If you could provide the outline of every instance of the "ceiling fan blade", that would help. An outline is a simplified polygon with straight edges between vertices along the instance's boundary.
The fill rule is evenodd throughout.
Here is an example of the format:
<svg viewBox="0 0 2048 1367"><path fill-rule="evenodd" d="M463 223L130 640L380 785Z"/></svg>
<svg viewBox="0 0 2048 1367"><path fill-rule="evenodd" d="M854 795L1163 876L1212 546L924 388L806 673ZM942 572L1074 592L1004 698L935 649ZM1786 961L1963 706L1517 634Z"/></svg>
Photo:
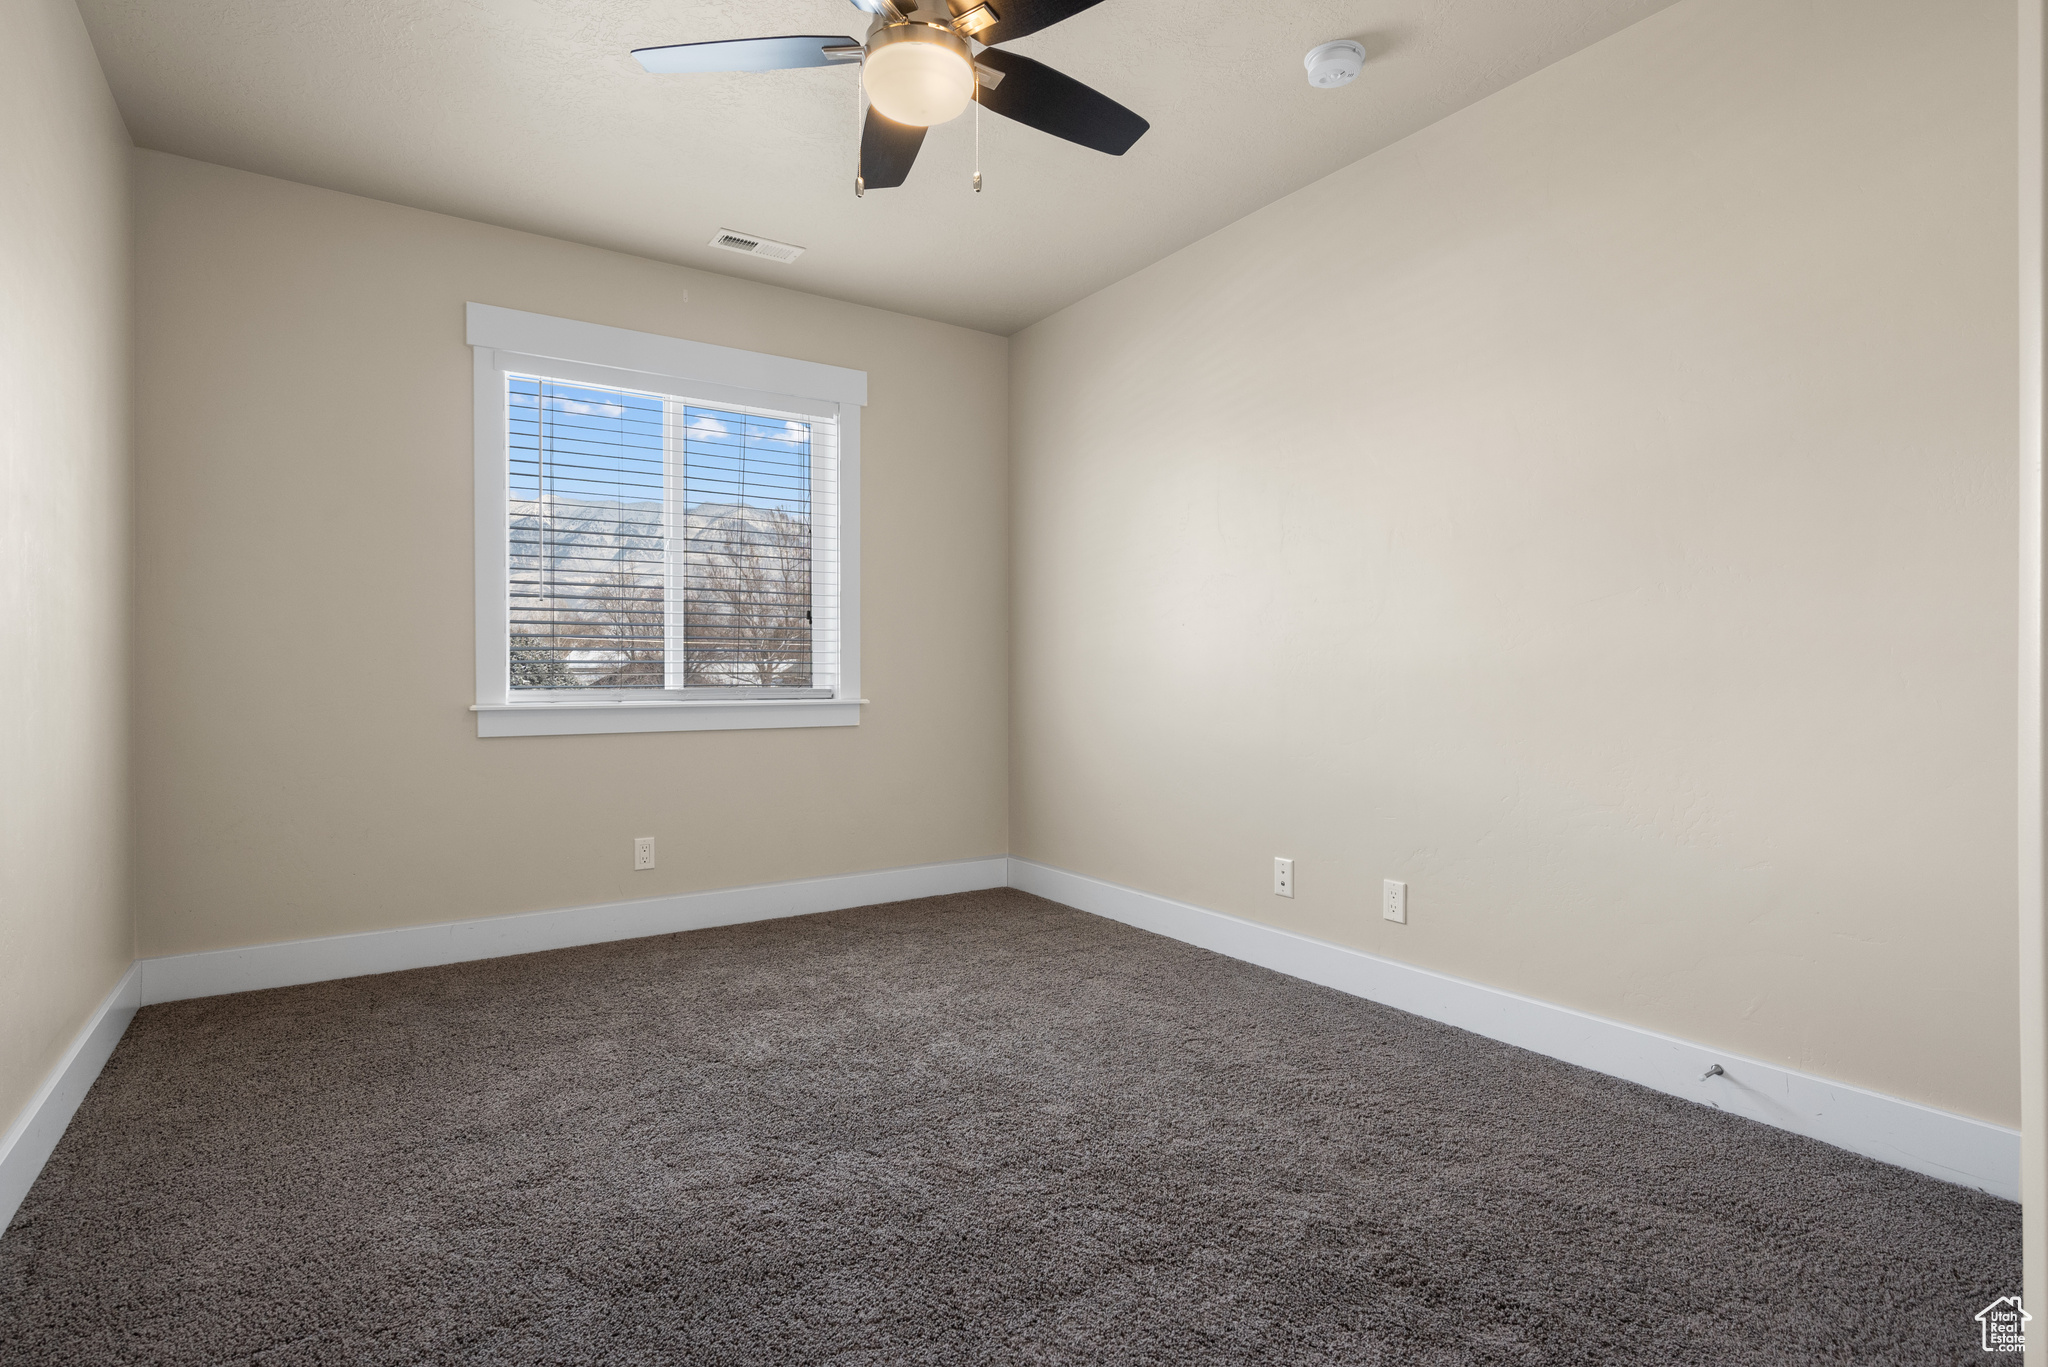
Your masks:
<svg viewBox="0 0 2048 1367"><path fill-rule="evenodd" d="M1042 63L1006 51L987 49L974 60L1003 74L1001 81L992 88L985 83L977 85L977 94L984 108L1044 132L1111 155L1123 155L1149 128L1148 121L1106 96Z"/></svg>
<svg viewBox="0 0 2048 1367"><path fill-rule="evenodd" d="M632 54L648 72L659 74L764 71L835 65L842 59L825 56L824 48L839 46L859 47L858 40L851 37L815 35L745 39L683 44L635 49Z"/></svg>
<svg viewBox="0 0 2048 1367"><path fill-rule="evenodd" d="M1100 0L989 0L990 7L998 16L996 23L975 33L976 40L986 44L995 44L1022 37L1048 27L1100 3Z"/></svg>
<svg viewBox="0 0 2048 1367"><path fill-rule="evenodd" d="M871 108L867 112L861 139L861 176L866 189L901 187L909 173L928 130L923 127L900 124L886 118Z"/></svg>

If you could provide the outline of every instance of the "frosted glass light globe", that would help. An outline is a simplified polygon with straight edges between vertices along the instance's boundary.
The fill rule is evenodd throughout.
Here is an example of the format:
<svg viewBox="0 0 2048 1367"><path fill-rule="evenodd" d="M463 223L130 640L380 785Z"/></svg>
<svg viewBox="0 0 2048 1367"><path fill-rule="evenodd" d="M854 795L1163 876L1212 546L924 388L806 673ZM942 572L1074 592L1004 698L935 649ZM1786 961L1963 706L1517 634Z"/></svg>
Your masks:
<svg viewBox="0 0 2048 1367"><path fill-rule="evenodd" d="M976 76L964 43L949 32L924 25L897 25L875 36L862 69L868 96L875 109L890 120L910 126L931 126L961 115L973 97Z"/></svg>

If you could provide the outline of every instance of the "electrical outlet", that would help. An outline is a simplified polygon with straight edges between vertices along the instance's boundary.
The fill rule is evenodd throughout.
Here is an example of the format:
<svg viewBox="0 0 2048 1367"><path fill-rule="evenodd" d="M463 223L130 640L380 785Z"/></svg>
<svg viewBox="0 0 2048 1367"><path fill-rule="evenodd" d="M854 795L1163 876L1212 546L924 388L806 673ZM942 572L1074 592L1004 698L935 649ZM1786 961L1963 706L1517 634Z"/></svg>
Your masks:
<svg viewBox="0 0 2048 1367"><path fill-rule="evenodd" d="M633 866L635 870L649 870L656 867L655 837L641 837L634 840L634 857Z"/></svg>
<svg viewBox="0 0 2048 1367"><path fill-rule="evenodd" d="M1385 920L1401 924L1407 924L1407 887L1406 883L1388 879L1383 882L1383 916Z"/></svg>
<svg viewBox="0 0 2048 1367"><path fill-rule="evenodd" d="M1274 861L1273 882L1273 891L1277 896L1293 898L1293 859L1276 857Z"/></svg>

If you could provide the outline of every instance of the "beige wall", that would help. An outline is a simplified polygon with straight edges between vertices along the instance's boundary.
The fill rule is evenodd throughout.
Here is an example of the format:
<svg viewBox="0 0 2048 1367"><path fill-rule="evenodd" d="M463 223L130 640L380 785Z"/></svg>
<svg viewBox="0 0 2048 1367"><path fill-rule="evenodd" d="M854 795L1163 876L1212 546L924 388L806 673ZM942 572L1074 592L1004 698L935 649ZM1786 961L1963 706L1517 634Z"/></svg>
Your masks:
<svg viewBox="0 0 2048 1367"><path fill-rule="evenodd" d="M137 871L141 953L156 955L1010 851L1975 1116L2014 1121L2012 20L2002 7L1690 0L1326 180L1005 342L982 334L149 153L138 153ZM471 607L468 298L870 370L873 400L864 420L866 722L860 729L476 740L470 716ZM1412 925L1376 918L1379 878L1411 883ZM1299 861L1293 902L1268 893L1273 855ZM660 836L662 868L631 873L628 841Z"/></svg>
<svg viewBox="0 0 2048 1367"><path fill-rule="evenodd" d="M0 1132L5 1130L128 966L134 941L127 892L126 708L128 561L128 139L71 0L25 0L8 6L0 41L0 361L9 392L0 412L0 850Z"/></svg>
<svg viewBox="0 0 2048 1367"><path fill-rule="evenodd" d="M2006 5L1689 0L1252 216L1013 338L1012 853L1978 1117L2015 1124L2015 314L2013 9ZM1411 925L1383 923L1375 905L1383 876L1411 883ZM1296 899L1270 894L1273 856L1297 859Z"/></svg>
<svg viewBox="0 0 2048 1367"><path fill-rule="evenodd" d="M157 154L137 153L138 895L141 953L155 955L998 854L1006 842L1006 341L984 334ZM871 401L863 416L863 680L870 705L859 728L479 740L474 733L471 364L462 305L471 300L868 370ZM631 840L656 835L660 868L631 871Z"/></svg>

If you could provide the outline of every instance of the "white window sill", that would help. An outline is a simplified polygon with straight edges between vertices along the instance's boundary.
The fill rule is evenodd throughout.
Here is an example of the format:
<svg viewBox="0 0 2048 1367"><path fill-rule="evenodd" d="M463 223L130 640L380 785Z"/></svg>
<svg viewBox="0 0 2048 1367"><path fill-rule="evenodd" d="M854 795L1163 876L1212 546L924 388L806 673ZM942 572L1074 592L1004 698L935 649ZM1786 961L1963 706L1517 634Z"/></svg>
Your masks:
<svg viewBox="0 0 2048 1367"><path fill-rule="evenodd" d="M627 700L473 704L479 738L706 730L857 726L866 700L815 699L783 699L660 701Z"/></svg>

